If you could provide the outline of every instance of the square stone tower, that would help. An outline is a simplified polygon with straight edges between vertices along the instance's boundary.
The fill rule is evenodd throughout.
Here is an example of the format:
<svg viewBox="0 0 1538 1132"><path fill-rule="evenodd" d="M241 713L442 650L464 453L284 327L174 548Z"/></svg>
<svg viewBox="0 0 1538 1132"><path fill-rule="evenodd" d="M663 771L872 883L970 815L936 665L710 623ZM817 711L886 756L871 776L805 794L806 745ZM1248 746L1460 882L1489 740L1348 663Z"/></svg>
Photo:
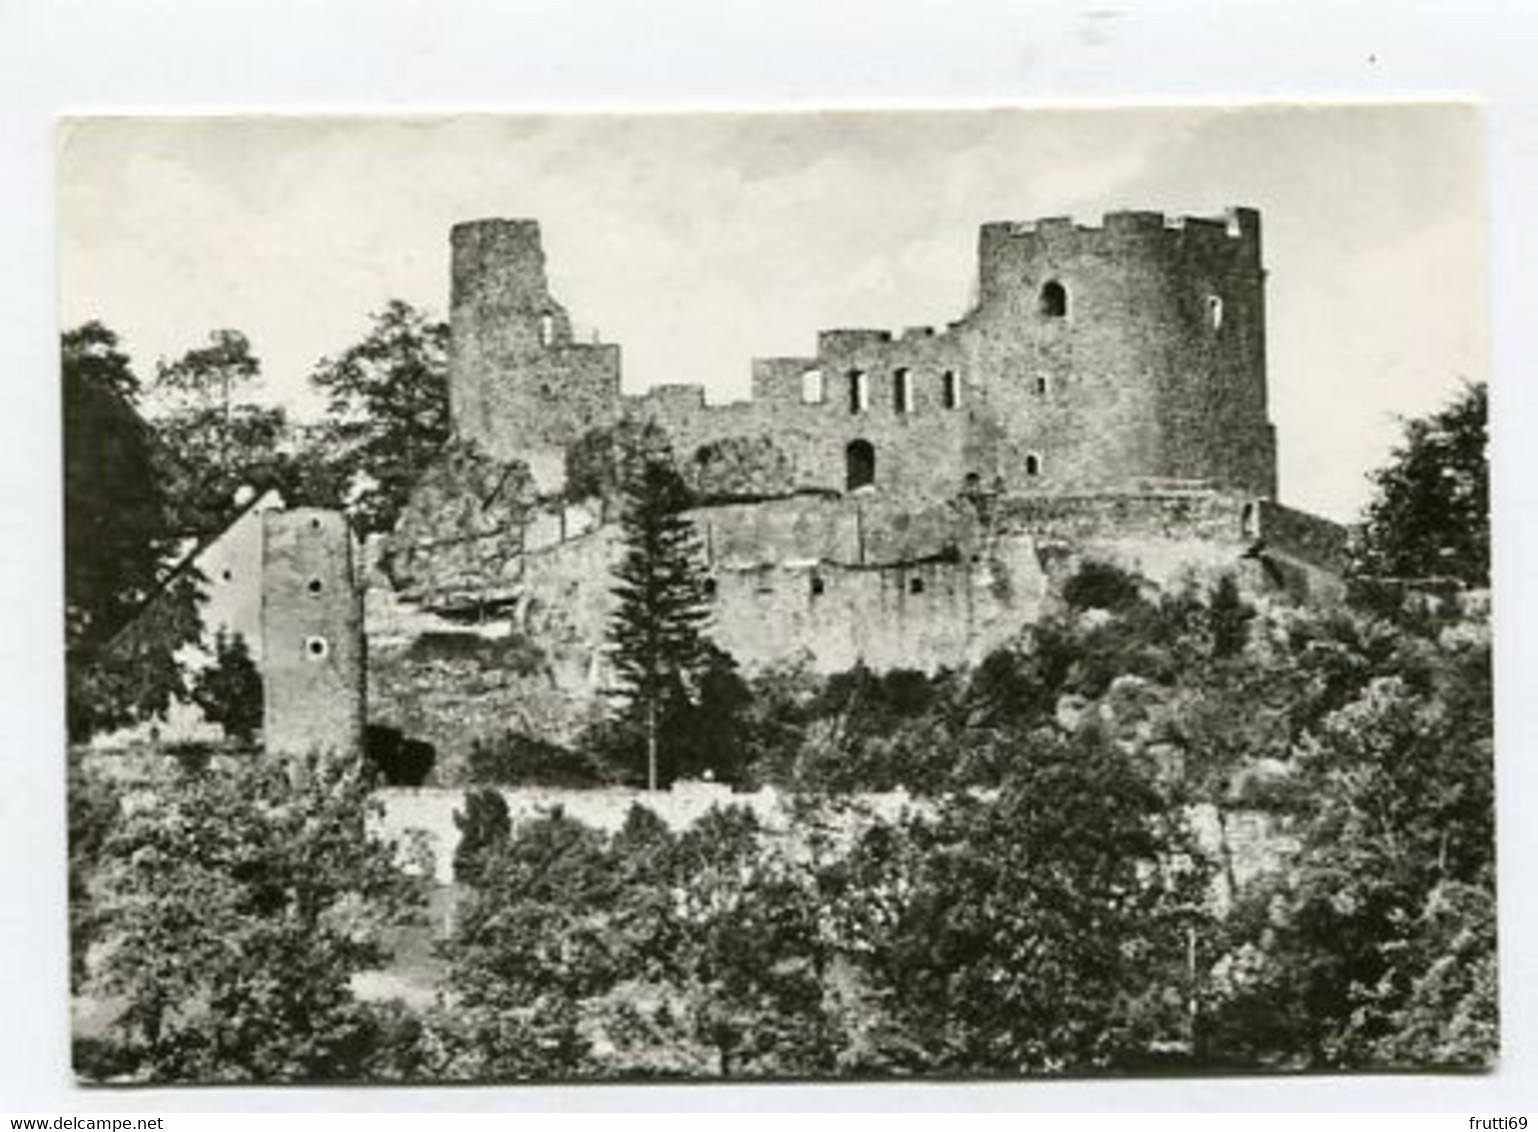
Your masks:
<svg viewBox="0 0 1538 1132"><path fill-rule="evenodd" d="M356 758L362 754L365 717L365 664L361 598L354 571L350 530L342 513L317 509L298 509L264 514L261 583L262 670L264 681L264 743L268 753L295 756L317 754L330 758Z"/></svg>

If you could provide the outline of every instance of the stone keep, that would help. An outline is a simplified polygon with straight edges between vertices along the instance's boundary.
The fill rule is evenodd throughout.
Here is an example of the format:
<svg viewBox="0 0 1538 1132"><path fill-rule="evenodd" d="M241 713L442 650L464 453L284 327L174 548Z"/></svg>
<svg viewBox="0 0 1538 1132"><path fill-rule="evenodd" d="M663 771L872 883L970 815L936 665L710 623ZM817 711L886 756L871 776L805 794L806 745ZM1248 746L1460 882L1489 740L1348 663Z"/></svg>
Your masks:
<svg viewBox="0 0 1538 1132"><path fill-rule="evenodd" d="M262 555L262 671L264 683L264 743L269 753L298 756L314 753L335 758L355 758L363 753L365 666L361 600L354 573L350 532L343 514L318 508L265 513Z"/></svg>
<svg viewBox="0 0 1538 1132"><path fill-rule="evenodd" d="M712 446L731 440L765 440L773 446L774 481L758 485L765 495L805 489L845 492L868 487L897 499L944 500L970 488L1038 495L1139 490L1149 484L1195 484L1267 498L1275 496L1275 441L1267 412L1264 289L1259 213L1235 208L1219 218L1176 218L1153 212L1116 212L1094 227L1064 219L984 224L979 235L977 300L961 318L940 328L823 330L813 355L755 359L752 401L709 406L700 386L661 386L635 398L620 394L618 346L575 343L565 310L549 296L538 223L526 219L463 223L453 228L451 402L455 432L499 460L523 459L542 486L559 483L565 446L584 431L626 418L656 422L667 431L680 463L705 459Z"/></svg>

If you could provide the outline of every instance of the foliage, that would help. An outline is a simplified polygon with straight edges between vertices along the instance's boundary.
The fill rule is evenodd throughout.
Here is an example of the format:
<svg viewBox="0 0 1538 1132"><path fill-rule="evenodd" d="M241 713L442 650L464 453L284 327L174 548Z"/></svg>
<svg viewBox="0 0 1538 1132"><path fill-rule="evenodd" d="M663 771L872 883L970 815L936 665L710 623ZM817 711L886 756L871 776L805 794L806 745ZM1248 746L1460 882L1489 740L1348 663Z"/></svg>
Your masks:
<svg viewBox="0 0 1538 1132"><path fill-rule="evenodd" d="M626 726L643 737L644 760L638 769L650 786L667 783L679 772L679 750L666 742L671 731L665 724L699 704L700 685L714 659L704 630L710 615L703 551L697 532L684 511L690 498L671 463L651 451L636 452L624 482L625 507L621 521L624 555L615 570L617 606L609 621L609 644Z"/></svg>
<svg viewBox="0 0 1538 1132"><path fill-rule="evenodd" d="M112 331L93 321L63 335L61 366L64 435L65 587L69 733L72 739L162 713L173 694L183 690L175 652L197 637L196 580L185 575L174 585L161 588L176 548L165 515L166 499L157 461L157 440L134 408L140 387ZM125 640L123 633L156 595L157 617Z"/></svg>
<svg viewBox="0 0 1538 1132"><path fill-rule="evenodd" d="M260 674L243 637L237 633L232 635L220 628L215 635L213 664L197 672L191 691L191 700L200 707L208 721L221 727L227 737L244 744L252 744L263 723L263 686Z"/></svg>
<svg viewBox="0 0 1538 1132"><path fill-rule="evenodd" d="M433 743L406 736L400 729L378 724L368 724L365 729L365 755L368 762L382 777L386 785L414 787L423 785L434 768L437 752Z"/></svg>
<svg viewBox="0 0 1538 1132"><path fill-rule="evenodd" d="M250 398L261 371L247 338L238 331L226 329L211 332L207 346L191 349L175 361L161 361L151 393L163 473L169 486L169 521L180 534L208 536L221 530L233 515L238 488L266 489L284 478L281 450L289 428L283 409L261 405Z"/></svg>
<svg viewBox="0 0 1538 1132"><path fill-rule="evenodd" d="M333 466L347 477L351 510L357 525L365 532L391 531L417 480L431 463L449 435L447 372L448 327L397 299L373 315L367 336L338 355L321 360L310 380L327 398L328 417L319 441Z"/></svg>
<svg viewBox="0 0 1538 1132"><path fill-rule="evenodd" d="M1481 384L1468 384L1450 405L1428 417L1404 421L1404 437L1388 465L1372 475L1376 495L1369 504L1353 568L1355 575L1407 579L1450 578L1472 588L1489 586L1490 554L1487 388Z"/></svg>
<svg viewBox="0 0 1538 1132"><path fill-rule="evenodd" d="M153 802L126 808L106 838L94 898L100 922L92 991L121 1006L106 1048L97 1050L115 1070L141 1082L342 1080L371 1075L380 1031L379 1012L354 998L349 980L385 961L379 931L409 913L416 887L397 871L393 851L366 834L364 780L351 769L314 761L302 766L262 761L160 783ZM93 1065L76 1065L88 1077Z"/></svg>
<svg viewBox="0 0 1538 1132"><path fill-rule="evenodd" d="M453 862L455 880L462 884L477 885L482 879L486 857L506 845L512 832L510 814L505 798L495 789L475 789L465 793L465 809L454 813L454 821L460 835Z"/></svg>
<svg viewBox="0 0 1538 1132"><path fill-rule="evenodd" d="M110 780L85 768L78 758L72 757L68 764L67 797L67 827L69 858L68 878L72 992L79 992L88 978L87 956L98 935L101 916L94 899L94 883L108 837L120 814L121 794Z"/></svg>
<svg viewBox="0 0 1538 1132"><path fill-rule="evenodd" d="M492 738L474 740L466 760L466 779L472 784L490 786L536 785L540 786L574 788L597 786L606 780L596 761L581 749L574 750L517 732L508 731Z"/></svg>
<svg viewBox="0 0 1538 1132"><path fill-rule="evenodd" d="M1495 1054L1493 759L1488 643L1402 651L1392 662L1378 666L1347 703L1326 715L1307 733L1299 755L1302 799L1301 849L1287 878L1249 894L1235 919L1236 963L1219 995L1214 1042L1239 1059L1307 1068L1488 1066Z"/></svg>
<svg viewBox="0 0 1538 1132"><path fill-rule="evenodd" d="M1077 571L1064 582L1062 589L1063 599L1070 608L1078 610L1097 609L1116 611L1125 609L1137 603L1140 595L1137 579L1113 564L1096 561L1089 561L1082 564Z"/></svg>
<svg viewBox="0 0 1538 1132"><path fill-rule="evenodd" d="M878 996L888 1003L889 1029L883 1060L913 1072L1017 1074L1102 1071L1130 1064L1156 1043L1185 1039L1185 1006L1193 989L1185 961L1189 935L1204 925L1205 877L1179 818L1137 766L1105 741L1038 740L1015 761L1004 787L992 797L959 793L941 802L936 822L910 821L897 829L871 835L848 861L844 891Z"/></svg>

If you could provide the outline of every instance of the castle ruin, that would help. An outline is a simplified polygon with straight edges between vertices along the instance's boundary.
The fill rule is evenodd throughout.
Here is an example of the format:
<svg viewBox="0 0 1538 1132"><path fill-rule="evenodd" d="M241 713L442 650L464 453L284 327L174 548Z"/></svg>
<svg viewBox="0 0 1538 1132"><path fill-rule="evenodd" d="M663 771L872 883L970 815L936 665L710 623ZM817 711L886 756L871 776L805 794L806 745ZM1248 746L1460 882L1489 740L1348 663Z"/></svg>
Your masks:
<svg viewBox="0 0 1538 1132"><path fill-rule="evenodd" d="M1174 218L1155 212L1112 212L1096 227L1061 218L982 225L975 300L959 319L937 328L822 330L814 354L753 360L751 400L711 405L700 386L662 385L637 396L622 393L620 346L576 339L567 310L549 292L539 226L534 220L479 220L452 229L450 404L454 441L438 473L429 472L388 551L403 595L431 607L498 608L575 674L601 652L618 534L600 506L567 490L570 456L583 439L626 422L658 426L700 501L693 514L710 557L716 641L749 666L805 655L827 672L855 664L926 669L977 660L1041 615L1066 572L1086 557L1113 561L1162 583L1235 571L1247 585L1327 593L1337 574L1341 529L1276 502L1276 445L1268 414L1260 214L1238 207L1217 218Z"/></svg>

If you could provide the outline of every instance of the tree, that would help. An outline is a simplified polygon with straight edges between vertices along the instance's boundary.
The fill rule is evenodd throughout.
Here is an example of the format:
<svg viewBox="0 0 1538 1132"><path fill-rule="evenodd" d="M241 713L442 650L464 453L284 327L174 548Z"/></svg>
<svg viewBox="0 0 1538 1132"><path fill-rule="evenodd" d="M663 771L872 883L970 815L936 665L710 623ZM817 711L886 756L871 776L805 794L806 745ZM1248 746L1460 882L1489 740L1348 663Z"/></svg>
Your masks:
<svg viewBox="0 0 1538 1132"><path fill-rule="evenodd" d="M350 506L358 526L366 532L391 531L414 486L449 436L447 371L448 325L431 319L405 302L394 300L374 316L366 338L336 356L322 359L311 377L312 384L327 397L329 415L320 437L334 465L345 470L350 483Z"/></svg>
<svg viewBox="0 0 1538 1132"><path fill-rule="evenodd" d="M1375 1069L1482 1067L1492 1062L1496 1047L1492 718L1488 643L1418 642L1403 634L1404 647L1391 661L1374 664L1374 674L1347 702L1312 725L1299 742L1299 851L1286 874L1245 894L1235 914L1228 954L1215 990L1212 1043L1235 1063L1286 1068Z"/></svg>
<svg viewBox="0 0 1538 1132"><path fill-rule="evenodd" d="M246 485L260 490L278 482L285 459L281 451L289 427L283 409L262 405L250 399L251 388L260 376L260 364L244 334L224 328L210 333L207 346L191 349L174 361L161 361L151 392L155 408L154 423L161 442L170 497L171 521L180 532L205 535L220 530L234 510L236 491Z"/></svg>
<svg viewBox="0 0 1538 1132"><path fill-rule="evenodd" d="M479 884L483 873L485 858L505 846L511 836L512 829L509 808L503 795L495 789L483 788L468 791L465 795L465 811L454 813L454 823L461 835L453 857L453 873L457 883L472 885Z"/></svg>
<svg viewBox="0 0 1538 1132"><path fill-rule="evenodd" d="M879 1000L890 1002L889 1048L871 1052L881 1060L928 1073L1005 1074L1100 1072L1134 1067L1162 1044L1188 1040L1188 1005L1194 990L1187 960L1190 939L1205 927L1205 872L1181 821L1144 772L1110 742L1088 735L1074 742L1036 737L993 797L956 793L939 804L936 820L914 819L897 828L871 832L849 861L855 879L844 889L845 933L864 953L860 964Z"/></svg>
<svg viewBox="0 0 1538 1132"><path fill-rule="evenodd" d="M215 635L213 663L199 672L193 682L192 699L202 710L208 721L221 727L228 738L250 745L263 724L263 686L260 674L243 636L229 633L221 627Z"/></svg>
<svg viewBox="0 0 1538 1132"><path fill-rule="evenodd" d="M684 512L690 498L671 462L653 451L638 453L626 477L621 527L626 551L615 571L618 605L609 624L609 642L621 692L626 700L626 721L638 730L645 745L646 783L650 790L674 775L673 751L659 749L669 721L689 710L696 699L701 678L711 658L704 629L710 615L706 573L698 533Z"/></svg>
<svg viewBox="0 0 1538 1132"><path fill-rule="evenodd" d="M167 517L158 439L136 410L140 386L115 335L97 321L63 334L61 360L65 477L65 588L69 734L77 741L100 729L162 713L174 692L181 690L181 671L174 654L198 635L196 579L186 575L164 586L176 545ZM127 638L124 632L145 610L155 597L158 615Z"/></svg>
<svg viewBox="0 0 1538 1132"><path fill-rule="evenodd" d="M368 792L358 769L316 761L298 767L262 760L225 770L190 773L159 783L151 801L123 809L106 838L93 895L99 942L90 991L121 1007L106 1049L95 1051L118 1072L140 1082L332 1081L372 1075L386 1019L352 994L351 978L384 963L381 931L409 915L420 897L419 883L401 874L393 846L379 843L367 830ZM88 1077L99 1071L78 1052L77 1069Z"/></svg>
<svg viewBox="0 0 1538 1132"><path fill-rule="evenodd" d="M1353 570L1359 576L1411 579L1449 578L1473 588L1489 585L1488 404L1485 384L1467 384L1448 407L1428 417L1404 421L1404 439L1393 452L1391 462L1371 476L1376 492L1368 508Z"/></svg>

